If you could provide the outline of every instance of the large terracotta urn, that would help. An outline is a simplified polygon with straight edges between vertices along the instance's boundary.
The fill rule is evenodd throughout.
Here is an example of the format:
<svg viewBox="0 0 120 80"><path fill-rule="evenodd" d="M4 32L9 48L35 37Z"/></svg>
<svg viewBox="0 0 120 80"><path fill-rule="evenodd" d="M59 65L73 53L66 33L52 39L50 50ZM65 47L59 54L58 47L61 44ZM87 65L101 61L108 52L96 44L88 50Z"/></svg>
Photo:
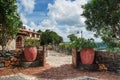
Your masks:
<svg viewBox="0 0 120 80"><path fill-rule="evenodd" d="M82 49L80 53L80 56L82 64L93 64L95 53L94 49L92 48L84 48L86 49Z"/></svg>
<svg viewBox="0 0 120 80"><path fill-rule="evenodd" d="M25 60L29 62L35 61L37 56L37 48L33 46L29 47L25 47L24 52Z"/></svg>

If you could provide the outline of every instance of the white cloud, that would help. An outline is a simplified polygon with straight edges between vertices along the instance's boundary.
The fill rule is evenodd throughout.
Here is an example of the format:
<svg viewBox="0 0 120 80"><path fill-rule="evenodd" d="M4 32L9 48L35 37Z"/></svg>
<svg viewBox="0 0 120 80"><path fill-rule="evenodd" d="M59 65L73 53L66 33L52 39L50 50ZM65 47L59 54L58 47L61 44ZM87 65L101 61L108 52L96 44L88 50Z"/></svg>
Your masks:
<svg viewBox="0 0 120 80"><path fill-rule="evenodd" d="M27 19L24 14L21 13L20 16L23 23L23 24L27 24L28 23Z"/></svg>
<svg viewBox="0 0 120 80"><path fill-rule="evenodd" d="M62 25L60 24L65 25L71 25L69 26L74 25L78 25L82 24L81 21L83 20L80 15L82 14L83 10L81 7L81 5L85 4L86 3L88 2L85 0L77 0L73 1L67 0L56 0L54 4L49 4L48 7L49 10L48 15L49 16L59 24Z"/></svg>
<svg viewBox="0 0 120 80"><path fill-rule="evenodd" d="M37 27L37 26L34 22L30 22L30 28L33 29ZM37 30L37 29L36 28L36 30Z"/></svg>
<svg viewBox="0 0 120 80"><path fill-rule="evenodd" d="M41 23L41 25L42 27L47 28L54 29L56 27L57 23L55 21L48 19L44 19Z"/></svg>
<svg viewBox="0 0 120 80"><path fill-rule="evenodd" d="M21 9L25 11L27 13L32 13L34 9L35 4L35 0L20 0L21 4L20 2L22 8Z"/></svg>
<svg viewBox="0 0 120 80"><path fill-rule="evenodd" d="M67 36L68 34L69 36L69 32L66 32L66 29L67 27L64 28L64 30L59 28L61 28L61 26L56 24L55 21L49 20L50 19L46 19L42 21L41 24L37 25L33 22L31 22L29 27L26 28L31 29L35 29L36 31L40 29L40 30L45 31L47 29L57 32L57 34L58 34L64 38L64 41L68 41Z"/></svg>
<svg viewBox="0 0 120 80"><path fill-rule="evenodd" d="M21 20L23 23L23 25L27 25L28 23L28 18L26 18L27 13L28 14L31 14L33 12L35 5L35 0L18 0L17 4L18 6L18 11L20 14Z"/></svg>
<svg viewBox="0 0 120 80"><path fill-rule="evenodd" d="M41 30L46 31L44 30L48 29L52 30L56 32L64 38L64 41L66 41L68 40L67 37L69 34L75 33L73 32L78 31L79 27L81 27L85 26L84 22L84 18L80 16L82 14L83 10L80 6L84 4L88 2L85 0L77 0L73 1L67 0L55 0L54 4L48 4L48 10L49 8L48 16L49 18L42 21L39 27Z"/></svg>
<svg viewBox="0 0 120 80"><path fill-rule="evenodd" d="M84 34L82 34L84 38L93 38L98 42L102 40L100 38L96 39L93 35L95 33L86 30L85 27L85 22L84 24L85 18L80 15L83 13L83 9L80 7L88 2L85 0L77 0L73 1L69 0L55 0L54 4L48 4L48 9L49 11L47 15L48 15L48 18L43 20L44 21L40 22L41 23L37 25L32 21L31 21L29 26L31 26L27 28L33 29L33 27L36 31L40 29L43 31L46 31L44 30L49 29L56 32L61 36L63 37L64 41L68 41L69 39L66 37L71 34L75 34L79 37L82 35L80 34L76 34L79 30L79 33L82 29L83 33ZM34 7L33 5L32 9L30 6L32 6L29 4L35 4L34 1L35 0L22 0L23 5L26 5L23 7L26 7L26 11L29 10L31 12L33 11ZM26 23L28 22L26 18L25 18L23 14L22 16L22 20L25 24ZM30 9L28 9L29 7Z"/></svg>
<svg viewBox="0 0 120 80"><path fill-rule="evenodd" d="M55 3L53 4L49 4L48 7L49 11L48 14L49 18L57 23L57 31L55 28L54 31L55 31L61 35L62 36L63 36L65 41L69 40L67 38L67 36L70 34L75 34L79 37L82 35L80 34L76 34L79 30L79 32L83 31L83 32L82 36L87 39L89 38L93 38L98 42L102 40L100 38L96 38L94 37L94 33L86 30L85 28L86 26L84 22L85 20L86 19L82 16L80 15L83 13L83 9L80 7L88 2L85 0L77 0L73 1L69 0L55 0Z"/></svg>

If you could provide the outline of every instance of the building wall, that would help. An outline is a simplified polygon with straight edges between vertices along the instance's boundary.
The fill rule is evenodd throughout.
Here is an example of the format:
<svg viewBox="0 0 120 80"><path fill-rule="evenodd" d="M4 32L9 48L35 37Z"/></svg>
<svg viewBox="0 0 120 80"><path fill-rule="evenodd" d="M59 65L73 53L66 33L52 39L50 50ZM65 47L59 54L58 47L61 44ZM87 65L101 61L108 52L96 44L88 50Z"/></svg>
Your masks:
<svg viewBox="0 0 120 80"><path fill-rule="evenodd" d="M30 39L30 38L38 40L40 40L40 34L38 38L37 36L38 34L33 33L29 33L29 36L26 37L26 39ZM33 35L34 35L34 36L33 37Z"/></svg>
<svg viewBox="0 0 120 80"><path fill-rule="evenodd" d="M22 37L22 41L21 45L24 46L24 39L28 39L32 38L33 39L40 40L40 34L38 34L38 33L34 31L28 30L25 28L21 29L20 30L19 36L18 34L17 37L20 36ZM6 49L9 50L13 50L17 49L16 46L16 40L14 39L12 40L10 40L7 44L7 45ZM0 50L2 50L2 47L0 45ZM37 37L37 35L38 35L38 36ZM16 37L16 39L17 39L17 38ZM18 46L18 45L17 44L17 46Z"/></svg>
<svg viewBox="0 0 120 80"><path fill-rule="evenodd" d="M16 43L15 39L11 39L13 40L9 40L6 46L6 50L15 50L16 48ZM0 50L2 50L2 47L0 45Z"/></svg>

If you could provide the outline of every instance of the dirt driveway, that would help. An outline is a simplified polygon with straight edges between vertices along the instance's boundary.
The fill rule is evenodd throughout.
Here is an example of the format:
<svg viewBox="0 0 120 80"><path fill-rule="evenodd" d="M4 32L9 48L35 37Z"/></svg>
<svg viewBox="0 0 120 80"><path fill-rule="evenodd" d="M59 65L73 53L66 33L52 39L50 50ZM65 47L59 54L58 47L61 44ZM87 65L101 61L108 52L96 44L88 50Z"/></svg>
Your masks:
<svg viewBox="0 0 120 80"><path fill-rule="evenodd" d="M67 55L62 53L59 53L55 51L48 50L47 52L46 63L50 64L52 67L57 67L67 64L72 64L72 56L71 55Z"/></svg>

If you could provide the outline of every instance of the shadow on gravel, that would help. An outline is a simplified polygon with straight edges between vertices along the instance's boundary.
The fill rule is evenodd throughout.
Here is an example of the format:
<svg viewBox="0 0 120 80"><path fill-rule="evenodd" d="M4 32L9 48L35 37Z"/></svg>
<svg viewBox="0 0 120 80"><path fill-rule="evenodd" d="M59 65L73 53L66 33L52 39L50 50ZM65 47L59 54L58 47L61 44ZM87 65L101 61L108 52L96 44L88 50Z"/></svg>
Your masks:
<svg viewBox="0 0 120 80"><path fill-rule="evenodd" d="M34 75L39 78L55 79L60 79L58 80L65 79L72 79L73 80L74 77L76 79L74 80L100 80L98 79L107 80L116 80L120 79L120 76L117 76L116 74L108 72L102 72L96 71L98 72L93 71L95 72L91 71L85 71L73 68L72 65L68 64L64 64L66 65L63 65L59 67L53 67L49 69L43 71L39 73L33 74ZM91 77L94 79L86 79L90 77ZM77 77L83 77L83 79L80 78L80 79ZM84 78L84 77L88 77L85 79Z"/></svg>
<svg viewBox="0 0 120 80"><path fill-rule="evenodd" d="M22 68L8 69L9 68L1 69L0 70L0 76L2 76L14 74L20 73L28 75L31 75L40 79L41 78L48 78L44 80L47 80L52 79L54 80L55 79L59 80L58 79L60 80L65 79L69 80L67 79L76 78L71 80L97 80L101 79L102 80L120 80L120 76L114 73L110 72L102 72L96 71L98 72L89 71L85 71L74 68L73 67L72 65L68 64L63 65L59 67L50 67L47 63L46 66L42 67L28 68L24 68L26 69ZM97 78L99 78L97 79L90 79L87 77ZM78 79L82 77L84 78L84 77L87 79Z"/></svg>
<svg viewBox="0 0 120 80"><path fill-rule="evenodd" d="M78 77L82 76L81 77L85 76L89 76L89 72L87 71L81 71L72 67L72 65L68 64L64 64L66 65L63 65L59 67L53 67L49 69L39 73L33 74L39 78L43 78L52 79L69 79ZM92 77L92 76L91 75L91 77Z"/></svg>

